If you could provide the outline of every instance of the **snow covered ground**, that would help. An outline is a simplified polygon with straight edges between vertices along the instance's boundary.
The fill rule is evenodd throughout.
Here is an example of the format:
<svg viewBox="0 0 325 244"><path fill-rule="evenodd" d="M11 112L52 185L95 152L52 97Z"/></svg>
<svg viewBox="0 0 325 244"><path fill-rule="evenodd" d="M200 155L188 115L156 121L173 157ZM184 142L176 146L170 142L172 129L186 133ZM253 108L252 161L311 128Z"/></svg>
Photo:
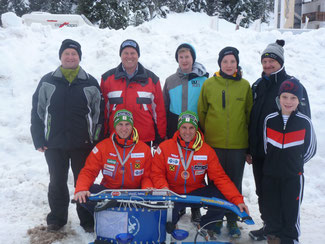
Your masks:
<svg viewBox="0 0 325 244"><path fill-rule="evenodd" d="M198 62L204 64L211 76L217 69L217 59L219 51L226 46L234 46L240 50L240 64L243 69L244 77L252 83L260 76L262 69L260 62L261 53L268 44L278 39L285 39L285 64L287 72L299 78L308 91L312 110L312 117L318 140L318 153L305 167L305 177L306 181L304 198L301 211L301 242L305 244L314 244L323 243L325 224L325 128L324 124L325 118L325 28L296 35L287 32L282 34L276 30L259 32L249 29L236 30L234 25L220 19L218 31L213 18L198 13L170 14L167 19L157 19L137 27L130 27L125 30L109 30L86 26L75 28L52 29L48 26L34 25L30 27L23 26L8 14L6 18L10 27L4 28L0 27L0 96L1 100L0 117L0 243L29 243L28 229L46 223L45 218L49 210L47 202L48 169L43 154L36 151L33 146L29 130L30 124L31 97L41 77L59 66L58 50L63 39L69 38L74 39L81 43L83 53L81 66L100 81L101 74L119 64L119 47L122 41L128 38L135 39L140 45L141 56L139 61L159 76L162 84L168 76L176 71L175 51L178 45L184 42L190 43L196 48ZM249 230L261 227L255 193L255 189L251 166L246 165L243 183L243 195L257 225L251 226L240 224L243 236L235 243L251 243L248 237ZM74 205L70 205L69 221L65 229L72 233L58 243L88 243L94 239L94 235L86 233L80 228ZM71 197L73 194L73 179L70 173L69 182ZM186 226L189 217L187 213L180 224Z"/></svg>

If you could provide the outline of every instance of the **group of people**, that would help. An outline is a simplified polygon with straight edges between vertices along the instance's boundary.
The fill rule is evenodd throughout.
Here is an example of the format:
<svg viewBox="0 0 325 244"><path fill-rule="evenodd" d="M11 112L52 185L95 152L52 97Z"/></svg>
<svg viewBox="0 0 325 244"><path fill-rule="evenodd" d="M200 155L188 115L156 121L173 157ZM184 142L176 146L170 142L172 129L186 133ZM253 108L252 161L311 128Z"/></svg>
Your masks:
<svg viewBox="0 0 325 244"><path fill-rule="evenodd" d="M86 232L94 232L94 222L91 209L86 202L88 196L104 189L169 189L179 194L220 197L237 205L241 211L249 212L242 195L242 183L245 161L252 164L260 213L264 224L263 228L249 233L254 240L263 240L267 238L269 243L298 243L299 233L299 210L302 199L303 185L303 165L316 153L316 137L311 123L308 97L305 88L297 79L286 74L284 67L284 41L280 40L267 46L261 57L263 72L261 78L256 81L251 88L249 82L243 78L239 60L239 50L233 47L226 47L220 51L218 59L219 70L210 78L204 66L196 61L196 51L190 43L183 43L176 49L175 56L178 66L176 73L167 78L162 89L158 77L139 62L140 48L136 41L129 39L122 42L119 52L122 63L102 75L100 84L79 66L82 55L80 43L66 38L59 49L60 66L53 72L46 74L41 80L33 96L31 120L31 132L35 148L45 154L50 174L48 197L50 212L47 216L47 230L58 231L67 223L69 200L67 181L70 163L74 177L75 191L74 199L78 201L77 210L81 225ZM192 220L217 234L221 234L222 220L226 216L229 235L236 238L241 236L236 215L210 207L203 217L198 206L175 203L172 222L175 226L187 206L192 208ZM100 171L103 176L101 184L93 184ZM150 147L155 149L154 156Z"/></svg>

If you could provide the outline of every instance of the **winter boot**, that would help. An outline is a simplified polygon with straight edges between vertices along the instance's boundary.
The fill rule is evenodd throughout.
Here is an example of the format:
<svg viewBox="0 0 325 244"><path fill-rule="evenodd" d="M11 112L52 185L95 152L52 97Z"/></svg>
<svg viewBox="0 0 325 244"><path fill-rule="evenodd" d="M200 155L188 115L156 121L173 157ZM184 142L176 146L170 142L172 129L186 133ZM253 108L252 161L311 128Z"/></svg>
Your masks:
<svg viewBox="0 0 325 244"><path fill-rule="evenodd" d="M258 241L266 240L266 236L264 232L264 227L261 228L257 230L254 230L249 232L249 235L253 240Z"/></svg>
<svg viewBox="0 0 325 244"><path fill-rule="evenodd" d="M241 232L238 226L236 221L229 221L227 222L227 226L229 233L229 235L233 238L239 238L241 236Z"/></svg>

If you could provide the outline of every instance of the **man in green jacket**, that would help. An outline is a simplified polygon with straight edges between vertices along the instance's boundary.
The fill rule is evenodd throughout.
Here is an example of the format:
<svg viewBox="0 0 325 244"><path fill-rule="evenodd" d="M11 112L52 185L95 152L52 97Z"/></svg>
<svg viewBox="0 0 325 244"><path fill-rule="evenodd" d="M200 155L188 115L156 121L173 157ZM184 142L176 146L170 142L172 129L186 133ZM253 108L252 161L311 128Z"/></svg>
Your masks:
<svg viewBox="0 0 325 244"><path fill-rule="evenodd" d="M248 127L252 102L252 94L249 82L242 78L241 71L239 64L239 51L233 47L226 47L220 51L219 56L218 63L220 67L220 71L216 72L213 77L207 79L203 85L198 102L198 112L200 124L204 132L205 140L216 152L220 162L225 171L234 183L240 192L242 191L242 181L246 155L246 151L248 147ZM232 214L226 214L229 233L232 237L239 237L241 234L236 222L236 216ZM219 234L222 226L222 221L216 225L215 233Z"/></svg>

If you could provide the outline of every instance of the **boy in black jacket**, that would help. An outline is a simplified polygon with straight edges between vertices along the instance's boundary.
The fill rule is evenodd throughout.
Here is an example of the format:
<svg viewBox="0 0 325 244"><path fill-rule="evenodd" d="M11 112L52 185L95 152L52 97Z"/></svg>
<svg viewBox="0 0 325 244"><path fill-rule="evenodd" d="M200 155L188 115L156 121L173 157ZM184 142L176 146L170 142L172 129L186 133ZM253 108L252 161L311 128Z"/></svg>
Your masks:
<svg viewBox="0 0 325 244"><path fill-rule="evenodd" d="M304 183L303 168L304 164L314 156L316 152L316 138L310 118L298 111L298 105L303 95L303 88L299 81L293 77L283 82L280 87L278 100L281 107L279 111L270 114L265 118L264 127L264 148L266 156L264 162L262 187L265 210L265 229L268 239L268 243L285 244L289 244L298 243L298 238L300 234L300 225L299 221L300 205L302 200Z"/></svg>

